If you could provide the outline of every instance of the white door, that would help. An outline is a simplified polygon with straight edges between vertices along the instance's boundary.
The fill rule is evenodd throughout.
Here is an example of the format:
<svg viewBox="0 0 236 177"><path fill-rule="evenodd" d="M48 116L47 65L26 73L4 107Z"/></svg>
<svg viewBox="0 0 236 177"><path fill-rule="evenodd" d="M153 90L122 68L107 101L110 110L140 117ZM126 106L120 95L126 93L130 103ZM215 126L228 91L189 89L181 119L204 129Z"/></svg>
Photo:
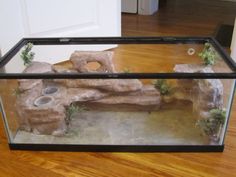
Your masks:
<svg viewBox="0 0 236 177"><path fill-rule="evenodd" d="M232 59L236 62L236 17L235 19L234 28L233 33L231 47L231 55Z"/></svg>
<svg viewBox="0 0 236 177"><path fill-rule="evenodd" d="M121 36L121 0L46 0L0 0L0 47L3 55L19 40L24 37L82 37L105 36ZM51 63L60 62L60 58L62 59L66 56L63 56L63 50L68 51L66 48L57 48L57 52L61 52L61 54L58 53L57 56L62 55L56 59L46 60ZM37 59L42 61L44 60L43 55L50 59L50 55L46 49L45 53L41 52Z"/></svg>

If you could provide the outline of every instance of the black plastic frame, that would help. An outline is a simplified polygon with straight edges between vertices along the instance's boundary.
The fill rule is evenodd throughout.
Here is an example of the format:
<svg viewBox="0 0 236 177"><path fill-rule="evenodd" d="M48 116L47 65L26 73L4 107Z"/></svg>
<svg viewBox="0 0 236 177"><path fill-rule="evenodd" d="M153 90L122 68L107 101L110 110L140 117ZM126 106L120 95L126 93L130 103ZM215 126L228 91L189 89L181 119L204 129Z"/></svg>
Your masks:
<svg viewBox="0 0 236 177"><path fill-rule="evenodd" d="M73 45L84 44L88 45L99 44L176 44L180 43L184 44L195 43L203 44L207 42L211 43L215 48L221 56L232 72L228 73L97 73L75 74L45 74L13 73L0 73L0 79L43 79L49 78L66 79L64 78L73 79L122 79L126 79L137 78L142 79L155 78L178 79L189 79L193 78L198 79L212 79L216 78L223 79L236 79L236 64L215 39L211 37L108 37L104 38L105 37L101 38L25 38L20 41L7 53L0 59L0 68L5 66L12 58L23 46L29 42L35 45Z"/></svg>
<svg viewBox="0 0 236 177"><path fill-rule="evenodd" d="M186 44L191 43L196 43L203 44L207 42L211 43L215 48L232 71L231 73L103 73L81 74L42 74L4 73L0 73L0 79L47 79L52 78L63 79L67 78L68 79L135 79L133 78L142 79L162 78L169 79L236 79L236 65L235 63L215 39L211 37L115 37L83 38L25 38L20 41L8 52L0 59L0 68L4 67L23 46L29 42L33 43L35 45L58 45L97 44L175 44L182 43ZM72 151L95 152L223 152L224 148L224 145L86 145L64 144L22 144L9 142L9 148L13 150L23 150L46 151Z"/></svg>
<svg viewBox="0 0 236 177"><path fill-rule="evenodd" d="M11 150L23 150L44 151L59 151L78 152L76 151L85 152L223 152L224 150L224 145L85 145L63 144L16 144L10 143L9 146Z"/></svg>

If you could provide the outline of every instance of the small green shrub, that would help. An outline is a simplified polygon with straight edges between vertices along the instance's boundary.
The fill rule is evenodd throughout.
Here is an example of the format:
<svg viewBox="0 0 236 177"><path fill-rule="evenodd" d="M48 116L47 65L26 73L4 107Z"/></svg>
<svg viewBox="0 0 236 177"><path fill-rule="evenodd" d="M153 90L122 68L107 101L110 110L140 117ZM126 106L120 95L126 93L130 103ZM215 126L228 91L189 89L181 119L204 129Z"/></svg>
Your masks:
<svg viewBox="0 0 236 177"><path fill-rule="evenodd" d="M125 73L131 73L131 69L127 68L124 68L123 71Z"/></svg>
<svg viewBox="0 0 236 177"><path fill-rule="evenodd" d="M16 89L13 89L12 94L13 95L17 97L21 94L24 93L23 91L18 88L14 88Z"/></svg>
<svg viewBox="0 0 236 177"><path fill-rule="evenodd" d="M33 44L31 43L27 43L21 53L21 57L23 61L25 66L27 66L31 64L35 55L35 54L36 53L32 52L31 51L33 47Z"/></svg>
<svg viewBox="0 0 236 177"><path fill-rule="evenodd" d="M212 109L208 118L204 119L198 120L197 125L198 126L203 130L205 134L209 136L213 136L219 132L221 126L224 125L226 118L226 111L221 109Z"/></svg>
<svg viewBox="0 0 236 177"><path fill-rule="evenodd" d="M153 83L156 89L158 89L160 91L161 95L166 95L170 93L171 91L171 86L168 84L166 79L159 79L154 81L153 82Z"/></svg>
<svg viewBox="0 0 236 177"><path fill-rule="evenodd" d="M83 112L87 110L88 109L84 106L79 106L72 103L66 110L66 123L68 126L72 118L72 116L73 116L78 113L81 112Z"/></svg>
<svg viewBox="0 0 236 177"><path fill-rule="evenodd" d="M201 57L205 65L214 65L216 62L216 53L214 49L212 47L210 43L205 43L204 48L200 54L199 52L199 57Z"/></svg>

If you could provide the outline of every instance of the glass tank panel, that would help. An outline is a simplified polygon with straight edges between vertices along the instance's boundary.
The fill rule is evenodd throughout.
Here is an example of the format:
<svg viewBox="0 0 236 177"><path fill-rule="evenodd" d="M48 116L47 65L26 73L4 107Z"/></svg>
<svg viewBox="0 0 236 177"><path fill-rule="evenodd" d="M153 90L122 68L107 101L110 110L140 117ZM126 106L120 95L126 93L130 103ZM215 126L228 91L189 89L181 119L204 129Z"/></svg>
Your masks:
<svg viewBox="0 0 236 177"><path fill-rule="evenodd" d="M10 145L64 145L109 146L141 147L149 146L156 147L161 146L174 147L199 146L210 147L223 147L232 105L235 83L235 65L218 44L210 38L198 41L185 39L180 41L160 40L156 38L155 42L148 38L134 38L130 40L121 38L107 38L98 42L94 39L88 44L83 37L84 44L78 40L67 44L54 42L55 39L48 39L40 42L40 39L23 40L10 52L0 60L1 69L0 80L0 99L2 114ZM133 39L137 39L136 44Z"/></svg>
<svg viewBox="0 0 236 177"><path fill-rule="evenodd" d="M17 80L1 80L0 87L2 103L8 125L8 131L12 143L74 144L131 145L197 145L222 144L223 142L226 125L230 109L232 87L234 83L232 80L208 79L111 79L45 79L47 80L36 79L26 80L21 79Z"/></svg>
<svg viewBox="0 0 236 177"><path fill-rule="evenodd" d="M90 72L95 72L104 73L108 72L119 73L171 73L175 72L174 67L178 64L190 64L195 68L200 66L209 65L215 73L231 73L233 72L224 59L218 52L210 42L196 43L193 41L192 43L164 44L122 44L78 45L36 45L32 44L32 48L29 53L33 54L34 61L43 62L47 62L52 64L61 63L67 63L67 67L71 68L73 62L79 58L85 62L82 64L94 63L89 66L93 67ZM25 49L23 46L5 66L5 73L21 73L27 64L27 57L23 61L22 56ZM96 71L96 67L111 64L111 60L113 67L107 66L109 69L108 71L100 69L101 70ZM33 73L38 73L36 69ZM104 50L104 54L100 52ZM97 58L101 60L99 62ZM85 70L80 71L84 72Z"/></svg>

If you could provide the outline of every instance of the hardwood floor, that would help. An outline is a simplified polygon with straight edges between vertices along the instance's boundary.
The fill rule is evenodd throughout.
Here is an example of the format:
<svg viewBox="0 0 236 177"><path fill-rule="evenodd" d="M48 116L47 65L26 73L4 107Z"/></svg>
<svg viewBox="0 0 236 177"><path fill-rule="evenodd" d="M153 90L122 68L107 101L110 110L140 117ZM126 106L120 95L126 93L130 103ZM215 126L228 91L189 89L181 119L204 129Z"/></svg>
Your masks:
<svg viewBox="0 0 236 177"><path fill-rule="evenodd" d="M225 143L225 151L222 153L91 153L69 152L44 152L22 151L10 151L8 147L2 121L0 121L0 177L70 177L79 176L92 177L97 176L118 177L122 176L126 177L133 176L147 177L158 176L185 176L189 177L196 176L203 176L210 177L217 176L221 177L224 176L231 177L236 176L236 103L234 103L231 117ZM228 2L197 0L188 1L180 0L167 0L166 6L159 10L157 14L153 16L143 16L124 14L122 18L122 25L123 35L127 36L150 35L148 36L163 35L208 35L213 34L219 24L222 23L232 24L236 15L236 3Z"/></svg>
<svg viewBox="0 0 236 177"><path fill-rule="evenodd" d="M123 35L128 36L172 36L176 35L183 36L207 36L212 35L216 32L217 28L220 24L228 24L233 25L236 14L236 3L226 1L206 0L208 1L200 0L166 0L166 5L159 9L158 13L153 16L145 16L125 14L123 15L122 22L123 27L122 31Z"/></svg>

